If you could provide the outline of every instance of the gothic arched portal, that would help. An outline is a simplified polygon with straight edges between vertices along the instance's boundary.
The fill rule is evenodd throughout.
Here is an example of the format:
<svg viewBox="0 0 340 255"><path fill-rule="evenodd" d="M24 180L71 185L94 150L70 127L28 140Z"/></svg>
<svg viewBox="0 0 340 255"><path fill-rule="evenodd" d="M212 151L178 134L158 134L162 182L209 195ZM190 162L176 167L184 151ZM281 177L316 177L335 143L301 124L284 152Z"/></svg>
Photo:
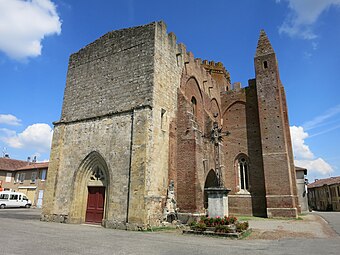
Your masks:
<svg viewBox="0 0 340 255"><path fill-rule="evenodd" d="M105 213L106 211L107 197L109 186L109 181L108 168L106 163L102 156L97 152L92 152L83 160L75 174L74 181L74 186L70 214L70 221L76 223L82 223L101 224L106 217Z"/></svg>

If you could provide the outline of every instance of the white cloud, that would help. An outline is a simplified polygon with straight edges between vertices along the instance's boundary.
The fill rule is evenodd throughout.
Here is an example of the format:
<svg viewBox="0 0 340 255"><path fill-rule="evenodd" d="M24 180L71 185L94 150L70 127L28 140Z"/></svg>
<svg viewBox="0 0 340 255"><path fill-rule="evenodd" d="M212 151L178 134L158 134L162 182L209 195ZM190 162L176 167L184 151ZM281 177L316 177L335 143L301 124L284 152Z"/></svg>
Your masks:
<svg viewBox="0 0 340 255"><path fill-rule="evenodd" d="M308 145L305 144L305 140L309 137L308 133L305 131L303 127L291 126L290 129L293 149L295 157L295 165L306 168L309 174L317 174L325 176L328 175L334 171L331 165L327 163L324 159L320 158L321 157L315 158L313 153L310 149Z"/></svg>
<svg viewBox="0 0 340 255"><path fill-rule="evenodd" d="M7 54L10 57L14 59L21 60L25 59L28 57L35 57L41 55L41 51L42 47L41 42L45 36L61 33L61 22L56 10L55 4L50 0L0 0L0 50Z"/></svg>
<svg viewBox="0 0 340 255"><path fill-rule="evenodd" d="M292 37L300 37L309 40L314 39L318 36L313 32L313 25L317 20L322 13L332 6L340 6L340 0L288 0L280 1L276 0L277 4L285 1L288 2L288 6L290 11L282 25L280 26L279 31L281 33L285 33Z"/></svg>
<svg viewBox="0 0 340 255"><path fill-rule="evenodd" d="M295 160L295 165L304 167L305 168L310 172L314 173L315 174L319 174L324 176L329 175L334 171L332 167L325 161L321 158L316 158L318 159L310 160Z"/></svg>
<svg viewBox="0 0 340 255"><path fill-rule="evenodd" d="M0 124L4 124L8 125L19 126L21 121L21 120L16 117L16 116L9 114L0 114Z"/></svg>
<svg viewBox="0 0 340 255"><path fill-rule="evenodd" d="M295 157L298 158L306 159L310 159L314 158L314 155L309 148L309 146L305 144L305 139L308 138L308 133L306 133L302 127L291 126L290 129L292 140L293 149Z"/></svg>
<svg viewBox="0 0 340 255"><path fill-rule="evenodd" d="M14 131L6 129L0 129L5 135L0 139L3 141L9 146L15 148L27 148L36 150L40 153L47 152L50 150L53 132L52 128L47 124L42 123L38 123L27 127L23 132L18 134Z"/></svg>

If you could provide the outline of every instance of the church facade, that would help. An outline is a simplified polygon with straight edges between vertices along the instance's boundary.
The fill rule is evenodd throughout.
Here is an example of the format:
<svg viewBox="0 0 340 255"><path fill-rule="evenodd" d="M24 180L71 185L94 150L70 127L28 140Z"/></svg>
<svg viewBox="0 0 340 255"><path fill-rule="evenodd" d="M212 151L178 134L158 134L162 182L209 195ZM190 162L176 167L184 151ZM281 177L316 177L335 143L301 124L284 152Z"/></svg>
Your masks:
<svg viewBox="0 0 340 255"><path fill-rule="evenodd" d="M183 44L177 44L175 35L167 32L164 22L155 22L147 25L110 32L70 56L61 119L55 123L47 185L45 193L42 216L42 220L72 223L99 223L107 227L136 229L148 225L159 225L168 207L180 214L185 215L206 213L207 205L206 188L220 186L229 189L229 213L270 217L297 217L298 209L296 183L285 93L281 83L276 55L264 31L261 31L254 60L256 78L249 80L249 86L242 89L239 83L231 84L229 73L222 64L195 58ZM169 200L177 202L169 206Z"/></svg>

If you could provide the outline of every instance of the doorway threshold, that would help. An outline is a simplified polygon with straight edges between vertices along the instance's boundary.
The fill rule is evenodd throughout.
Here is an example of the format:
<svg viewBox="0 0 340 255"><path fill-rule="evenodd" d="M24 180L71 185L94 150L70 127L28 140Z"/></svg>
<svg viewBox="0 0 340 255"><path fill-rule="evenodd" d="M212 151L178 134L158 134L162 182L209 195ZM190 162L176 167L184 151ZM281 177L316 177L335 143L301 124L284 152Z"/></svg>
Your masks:
<svg viewBox="0 0 340 255"><path fill-rule="evenodd" d="M100 224L84 223L80 224L83 225L94 227L102 227L102 225Z"/></svg>

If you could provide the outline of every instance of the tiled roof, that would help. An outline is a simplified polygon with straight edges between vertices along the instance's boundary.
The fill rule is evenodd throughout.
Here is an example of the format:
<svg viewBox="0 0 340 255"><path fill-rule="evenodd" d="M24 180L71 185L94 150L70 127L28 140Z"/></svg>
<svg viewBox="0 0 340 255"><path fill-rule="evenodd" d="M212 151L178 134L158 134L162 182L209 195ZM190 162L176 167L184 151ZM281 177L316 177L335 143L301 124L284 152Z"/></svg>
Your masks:
<svg viewBox="0 0 340 255"><path fill-rule="evenodd" d="M339 183L340 185L340 176L336 176L338 177L331 177L329 178L316 180L316 181L312 183L307 186L309 188L313 188L320 187L326 185L338 184Z"/></svg>
<svg viewBox="0 0 340 255"><path fill-rule="evenodd" d="M29 162L25 161L12 159L8 158L0 158L0 170L10 171L14 171L21 167L23 167L29 164Z"/></svg>
<svg viewBox="0 0 340 255"><path fill-rule="evenodd" d="M48 168L48 166L49 162L36 163L32 163L32 162L27 165L19 168L16 170L22 170L37 169Z"/></svg>

